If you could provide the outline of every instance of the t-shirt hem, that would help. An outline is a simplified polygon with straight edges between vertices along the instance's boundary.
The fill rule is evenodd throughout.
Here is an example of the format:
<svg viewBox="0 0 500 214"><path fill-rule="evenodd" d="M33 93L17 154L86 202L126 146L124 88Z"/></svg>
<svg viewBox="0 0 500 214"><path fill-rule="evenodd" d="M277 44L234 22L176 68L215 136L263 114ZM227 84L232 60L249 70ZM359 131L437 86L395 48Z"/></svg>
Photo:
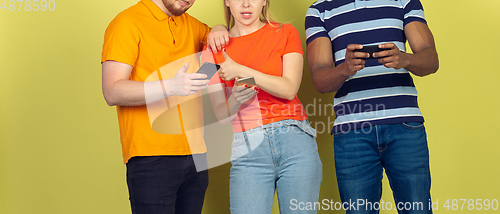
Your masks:
<svg viewBox="0 0 500 214"><path fill-rule="evenodd" d="M334 125L330 134L332 135L336 133L345 132L369 127L377 125L388 125L401 123L408 122L425 122L423 116L401 116L401 117L385 119L380 120L366 121L347 123L338 125Z"/></svg>
<svg viewBox="0 0 500 214"><path fill-rule="evenodd" d="M141 156L183 156L197 154L203 154L207 152L207 148L199 150L187 152L176 152L158 153L145 153L143 154L139 153L132 155L131 155L128 157L124 157L124 164L126 164L132 157Z"/></svg>

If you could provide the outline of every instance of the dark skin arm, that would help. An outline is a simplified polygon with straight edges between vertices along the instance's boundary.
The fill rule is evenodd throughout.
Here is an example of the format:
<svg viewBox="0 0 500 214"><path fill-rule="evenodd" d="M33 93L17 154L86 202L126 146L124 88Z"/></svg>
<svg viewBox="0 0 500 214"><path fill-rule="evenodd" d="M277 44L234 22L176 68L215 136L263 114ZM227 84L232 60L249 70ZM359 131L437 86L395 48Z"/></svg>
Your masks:
<svg viewBox="0 0 500 214"><path fill-rule="evenodd" d="M331 42L329 38L323 37L317 38L307 45L307 60L310 70L313 82L318 92L323 93L327 93L334 92L341 88L341 87L348 77L356 74L360 70L364 68L365 61L361 58L369 58L369 53L353 52L354 50L362 48L362 45L356 44L352 44L348 45L344 62L335 67L334 67Z"/></svg>
<svg viewBox="0 0 500 214"><path fill-rule="evenodd" d="M434 73L438 70L439 66L438 54L437 53L433 36L427 25L423 23L414 21L405 26L404 31L410 46L414 54L400 52L394 43L388 43L379 45L380 48L391 48L391 50L374 53L374 57L384 57L379 60L385 67L399 69L404 68L417 76L423 77Z"/></svg>
<svg viewBox="0 0 500 214"><path fill-rule="evenodd" d="M317 90L321 93L328 93L338 91L348 77L354 75L360 70L364 68L365 61L362 59L369 57L369 53L353 52L353 50L362 48L362 45L356 44L349 44L346 51L345 61L337 66L333 68L333 60L331 42L329 38L323 37L319 37L307 45L307 60L310 70L313 82ZM411 22L405 26L404 31L413 52L413 54L405 53L400 52L394 43L388 43L379 45L380 48L391 48L391 50L374 53L374 57L385 57L379 60L385 67L399 69L403 68L418 76L425 76L436 72L439 67L439 63L434 41L431 31L426 24L419 22Z"/></svg>

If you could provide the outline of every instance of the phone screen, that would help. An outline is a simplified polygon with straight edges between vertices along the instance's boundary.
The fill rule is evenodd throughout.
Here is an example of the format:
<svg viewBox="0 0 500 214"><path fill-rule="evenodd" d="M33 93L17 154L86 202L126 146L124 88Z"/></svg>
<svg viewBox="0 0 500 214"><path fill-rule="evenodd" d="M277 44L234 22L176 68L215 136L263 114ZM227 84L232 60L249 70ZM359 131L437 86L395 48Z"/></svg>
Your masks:
<svg viewBox="0 0 500 214"><path fill-rule="evenodd" d="M236 83L239 86L245 85L245 84L249 87L256 86L255 80L253 76L249 76L249 77L242 78L237 80Z"/></svg>
<svg viewBox="0 0 500 214"><path fill-rule="evenodd" d="M198 73L206 74L207 75L207 79L211 79L219 69L220 67L219 65L207 62L205 62L199 69L197 72Z"/></svg>
<svg viewBox="0 0 500 214"><path fill-rule="evenodd" d="M387 48L379 48L378 45L372 45L368 46L363 46L363 48L361 49L354 50L354 52L363 52L371 54L369 58L362 58L365 59L379 59L373 57L373 53L380 52L386 50L391 50Z"/></svg>

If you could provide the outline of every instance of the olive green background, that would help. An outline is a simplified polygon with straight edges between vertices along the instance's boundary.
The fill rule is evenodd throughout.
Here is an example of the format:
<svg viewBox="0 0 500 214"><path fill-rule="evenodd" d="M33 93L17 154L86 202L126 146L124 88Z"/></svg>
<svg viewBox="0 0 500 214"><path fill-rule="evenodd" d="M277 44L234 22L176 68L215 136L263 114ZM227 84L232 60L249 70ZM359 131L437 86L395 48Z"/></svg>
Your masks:
<svg viewBox="0 0 500 214"><path fill-rule="evenodd" d="M5 214L90 214L117 214L130 213L125 176L125 167L122 162L117 119L115 108L107 106L102 96L100 56L105 28L117 13L138 2L130 0L80 1L56 0L56 11L0 11L0 213ZM425 117L431 157L432 199L439 202L439 210L434 213L498 213L492 210L469 211L466 204L461 211L447 210L443 206L447 199L500 199L500 166L500 141L495 133L500 129L498 81L500 77L498 66L499 56L500 21L499 0L470 1L462 0L422 0L429 25L435 37L440 58L440 68L437 74L415 80L419 93L419 104ZM203 214L229 214L228 182L228 164L210 170L210 181ZM317 140L322 161L324 174L320 198L339 201L334 170L332 136L320 126L315 127L322 133ZM278 19L292 24L300 31L305 46L304 17L312 0L273 0L272 10ZM198 0L188 13L211 26L223 23L222 0ZM298 95L304 105L316 102L323 105L332 103L332 94L320 94L314 90L306 63L303 81ZM310 116L313 125L333 119L333 114ZM385 177L383 201L392 201L392 195ZM318 213L344 213L344 211L322 211ZM380 213L397 213L393 210Z"/></svg>

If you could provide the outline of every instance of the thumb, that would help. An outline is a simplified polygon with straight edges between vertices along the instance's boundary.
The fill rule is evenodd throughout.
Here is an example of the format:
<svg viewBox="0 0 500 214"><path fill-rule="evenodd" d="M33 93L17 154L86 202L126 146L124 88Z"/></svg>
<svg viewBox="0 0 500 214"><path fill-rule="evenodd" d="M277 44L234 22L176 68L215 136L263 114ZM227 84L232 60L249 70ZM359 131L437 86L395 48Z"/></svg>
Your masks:
<svg viewBox="0 0 500 214"><path fill-rule="evenodd" d="M178 70L178 73L184 73L188 70L189 66L190 65L186 62L182 68Z"/></svg>
<svg viewBox="0 0 500 214"><path fill-rule="evenodd" d="M222 52L222 53L224 57L225 60L230 59L231 59L226 52L224 48Z"/></svg>
<svg viewBox="0 0 500 214"><path fill-rule="evenodd" d="M235 77L234 80L233 84L234 82L234 86L232 87L234 87L238 86L239 88L240 84L239 86L237 81L241 78L237 77Z"/></svg>

